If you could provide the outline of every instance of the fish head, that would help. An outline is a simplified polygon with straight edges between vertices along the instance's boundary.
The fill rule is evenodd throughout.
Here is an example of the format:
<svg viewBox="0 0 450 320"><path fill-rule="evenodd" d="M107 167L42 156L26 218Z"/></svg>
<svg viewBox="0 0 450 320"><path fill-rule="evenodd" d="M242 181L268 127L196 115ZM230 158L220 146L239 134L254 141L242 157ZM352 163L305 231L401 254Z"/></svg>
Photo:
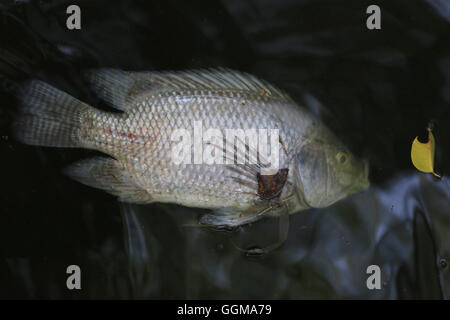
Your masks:
<svg viewBox="0 0 450 320"><path fill-rule="evenodd" d="M325 140L314 140L309 143L304 144L297 155L297 161L299 176L301 182L303 195L304 199L309 206L317 208L328 206L339 200L344 198L349 195L362 191L369 187L369 166L367 161L363 161L355 156L342 144L334 138Z"/></svg>

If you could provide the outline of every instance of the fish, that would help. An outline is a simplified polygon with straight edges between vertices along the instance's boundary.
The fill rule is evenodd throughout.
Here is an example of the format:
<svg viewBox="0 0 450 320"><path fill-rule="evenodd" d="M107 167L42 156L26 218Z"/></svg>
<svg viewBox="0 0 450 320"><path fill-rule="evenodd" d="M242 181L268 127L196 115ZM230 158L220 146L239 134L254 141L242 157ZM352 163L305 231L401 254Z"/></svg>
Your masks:
<svg viewBox="0 0 450 320"><path fill-rule="evenodd" d="M189 207L211 209L200 219L201 225L234 227L256 221L263 217L287 215L311 208L322 208L369 187L368 163L355 156L322 121L296 102L285 92L268 82L250 74L225 68L182 71L145 71L141 72L106 69L89 70L86 77L94 92L117 112L100 110L41 80L31 80L20 94L21 106L14 128L16 138L24 144L49 147L94 149L105 155L77 161L64 170L70 177L86 185L103 190L117 197L119 201L141 204L157 203L174 203ZM247 132L270 132L275 133L275 140L265 136L268 150L277 155L276 166L268 174L268 155L252 144ZM180 131L194 135L195 145L182 157L185 161L175 161L174 156L184 138L174 139L174 134ZM196 131L204 133L211 129L218 131L234 130L238 132L231 142L219 135L209 140L195 138ZM206 150L211 154L219 155L214 159L229 161L204 163ZM203 152L203 157L194 154L197 145ZM237 162L239 151L245 162ZM238 150L236 143L244 147Z"/></svg>

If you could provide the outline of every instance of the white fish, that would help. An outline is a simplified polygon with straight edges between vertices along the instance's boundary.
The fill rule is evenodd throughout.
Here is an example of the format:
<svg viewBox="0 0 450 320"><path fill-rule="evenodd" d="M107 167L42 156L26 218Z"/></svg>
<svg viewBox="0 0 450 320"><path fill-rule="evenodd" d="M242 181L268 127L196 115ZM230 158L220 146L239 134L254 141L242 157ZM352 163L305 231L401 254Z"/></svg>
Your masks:
<svg viewBox="0 0 450 320"><path fill-rule="evenodd" d="M24 143L43 146L88 148L103 152L111 157L98 157L82 161L68 168L67 173L78 181L118 196L120 200L135 203L168 202L194 207L213 209L213 213L203 217L203 223L218 226L234 226L254 221L265 215L280 215L283 210L292 213L312 207L325 207L345 197L368 187L368 166L355 158L352 154L323 123L294 102L287 94L266 82L248 74L225 69L178 72L130 72L108 69L89 72L90 82L98 95L121 113L111 113L98 110L41 81L31 81L23 95L23 109L16 125L16 135ZM221 130L230 129L279 129L278 145L280 170L276 175L262 176L260 162L251 165L233 164L204 164L174 163L171 152L177 143L172 138L175 129L185 129L193 133L194 121L201 121L204 131L210 128ZM219 152L230 146L226 143L202 144ZM262 156L250 148L248 158Z"/></svg>

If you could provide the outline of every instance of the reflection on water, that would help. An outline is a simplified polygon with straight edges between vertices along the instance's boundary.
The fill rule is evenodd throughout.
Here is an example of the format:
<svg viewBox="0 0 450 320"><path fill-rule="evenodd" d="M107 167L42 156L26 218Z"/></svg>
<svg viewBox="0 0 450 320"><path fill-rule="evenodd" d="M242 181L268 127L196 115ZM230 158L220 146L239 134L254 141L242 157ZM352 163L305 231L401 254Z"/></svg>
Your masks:
<svg viewBox="0 0 450 320"><path fill-rule="evenodd" d="M144 207L124 205L123 212L126 222L130 264L132 265L133 293L136 297L158 297L162 291L172 288L169 295L191 298L209 298L213 292L217 298L371 298L448 298L450 281L446 264L450 251L450 217L448 209L450 205L450 187L448 179L437 180L429 175L411 174L399 176L383 187L374 187L365 192L340 202L327 209L303 211L292 216L288 240L282 248L263 257L253 258L247 257L233 246L233 242L261 245L267 242L268 234L276 236L277 222L274 218L244 228L232 234L214 232L197 228L181 227L190 218L182 216L184 209L175 207L168 210L173 220L155 216ZM381 267L382 290L369 291L366 286L367 267L374 264ZM159 230L162 224L172 223L172 227L164 226L167 232ZM178 244L169 249L167 244L174 242L175 237Z"/></svg>

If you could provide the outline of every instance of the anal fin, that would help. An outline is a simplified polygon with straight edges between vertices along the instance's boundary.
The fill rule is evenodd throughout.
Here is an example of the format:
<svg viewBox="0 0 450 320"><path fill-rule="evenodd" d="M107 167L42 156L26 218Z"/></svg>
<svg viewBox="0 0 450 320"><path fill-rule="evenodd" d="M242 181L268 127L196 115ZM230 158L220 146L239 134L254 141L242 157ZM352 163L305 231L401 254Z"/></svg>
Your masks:
<svg viewBox="0 0 450 320"><path fill-rule="evenodd" d="M77 162L67 168L66 173L74 179L86 185L104 190L111 194L118 196L120 201L143 204L152 202L152 196L145 190L136 185L128 175L125 169L118 160L102 157L96 157Z"/></svg>

